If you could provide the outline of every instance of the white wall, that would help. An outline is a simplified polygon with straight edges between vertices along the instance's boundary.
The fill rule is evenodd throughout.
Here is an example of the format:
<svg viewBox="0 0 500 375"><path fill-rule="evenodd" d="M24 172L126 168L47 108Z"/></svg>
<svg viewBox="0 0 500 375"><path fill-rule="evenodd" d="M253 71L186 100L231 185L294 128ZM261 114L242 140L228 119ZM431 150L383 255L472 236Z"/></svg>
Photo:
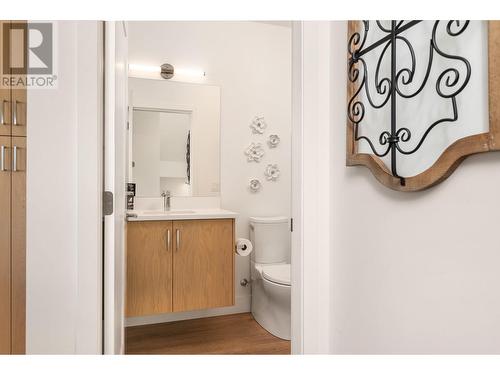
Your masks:
<svg viewBox="0 0 500 375"><path fill-rule="evenodd" d="M102 78L99 58L102 48L102 36L99 22L56 22L56 57L58 64L58 88L50 90L28 90L28 131L27 222L27 354L101 353L101 260L102 254L100 194L101 188L101 112L101 96Z"/></svg>
<svg viewBox="0 0 500 375"><path fill-rule="evenodd" d="M258 22L130 22L129 44L129 63L159 66L166 62L180 68L202 68L207 74L203 82L221 86L221 207L240 213L237 223L237 237L248 237L248 217L262 215L290 215L291 183L291 28ZM239 280L249 277L249 258L236 257L236 294L238 307L244 311L249 309L250 288L240 287ZM260 163L247 163L244 150L252 140L264 143L266 155ZM264 116L269 125L265 136L252 135L249 125L255 116ZM264 170L267 163L277 163L281 170L280 180L275 183L265 181ZM278 148L269 150L265 144L268 134L278 134L282 141ZM248 191L249 180L255 177L263 182L263 190L255 195Z"/></svg>
<svg viewBox="0 0 500 375"><path fill-rule="evenodd" d="M333 223L331 229L331 273L332 277L331 352L355 354L363 353L500 354L500 272L500 246L497 239L500 201L500 154L493 153L469 158L443 183L427 191L416 193L401 193L392 191L379 184L367 169L359 167L345 168L346 69L346 22L332 22L331 27L331 42L317 47L331 52L331 140L331 210Z"/></svg>

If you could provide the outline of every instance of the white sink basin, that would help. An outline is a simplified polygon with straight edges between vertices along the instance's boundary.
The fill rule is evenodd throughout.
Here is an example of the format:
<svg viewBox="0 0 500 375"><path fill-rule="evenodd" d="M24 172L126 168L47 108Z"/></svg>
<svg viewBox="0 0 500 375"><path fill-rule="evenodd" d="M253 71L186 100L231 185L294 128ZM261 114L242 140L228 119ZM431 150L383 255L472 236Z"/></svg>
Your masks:
<svg viewBox="0 0 500 375"><path fill-rule="evenodd" d="M196 212L192 210L171 210L169 211L142 211L138 212L139 216L140 214L147 215L174 215L189 214L193 214Z"/></svg>
<svg viewBox="0 0 500 375"><path fill-rule="evenodd" d="M168 211L158 210L145 210L143 211L139 210L127 211L127 221L159 221L164 220L168 221L173 220L186 220L209 219L235 218L239 215L233 212L217 208L215 209L198 209L188 210L176 209Z"/></svg>

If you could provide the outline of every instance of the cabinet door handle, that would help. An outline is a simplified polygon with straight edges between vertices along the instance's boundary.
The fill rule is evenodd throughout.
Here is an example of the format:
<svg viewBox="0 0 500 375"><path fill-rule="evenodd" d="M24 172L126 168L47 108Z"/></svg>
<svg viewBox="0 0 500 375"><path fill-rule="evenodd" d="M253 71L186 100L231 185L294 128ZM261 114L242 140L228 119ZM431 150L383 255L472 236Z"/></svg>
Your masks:
<svg viewBox="0 0 500 375"><path fill-rule="evenodd" d="M178 229L176 229L176 250L179 250L180 248L180 230Z"/></svg>
<svg viewBox="0 0 500 375"><path fill-rule="evenodd" d="M171 247L171 232L169 228L167 231L167 251L169 251Z"/></svg>
<svg viewBox="0 0 500 375"><path fill-rule="evenodd" d="M2 172L6 171L5 166L5 154L6 146L2 145L1 147L0 145L0 172Z"/></svg>
<svg viewBox="0 0 500 375"><path fill-rule="evenodd" d="M13 103L13 125L17 126L18 125L17 120L17 105L18 101L16 99Z"/></svg>
<svg viewBox="0 0 500 375"><path fill-rule="evenodd" d="M2 102L0 114L0 125L6 125L5 120L5 105L9 103L8 102L7 100L3 100Z"/></svg>
<svg viewBox="0 0 500 375"><path fill-rule="evenodd" d="M19 147L15 146L13 148L13 165L12 170L13 172L17 172L17 152L18 148Z"/></svg>

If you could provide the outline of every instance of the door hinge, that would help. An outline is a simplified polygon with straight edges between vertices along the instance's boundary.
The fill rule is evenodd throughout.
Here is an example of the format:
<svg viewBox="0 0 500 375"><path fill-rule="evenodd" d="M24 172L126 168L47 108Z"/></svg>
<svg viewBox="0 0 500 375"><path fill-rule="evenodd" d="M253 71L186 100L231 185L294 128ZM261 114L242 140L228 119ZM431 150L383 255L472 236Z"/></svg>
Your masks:
<svg viewBox="0 0 500 375"><path fill-rule="evenodd" d="M290 231L293 232L294 226L294 221L292 217L290 220Z"/></svg>
<svg viewBox="0 0 500 375"><path fill-rule="evenodd" d="M113 193L109 191L104 191L103 196L103 214L104 216L108 216L113 214L114 207L113 198Z"/></svg>

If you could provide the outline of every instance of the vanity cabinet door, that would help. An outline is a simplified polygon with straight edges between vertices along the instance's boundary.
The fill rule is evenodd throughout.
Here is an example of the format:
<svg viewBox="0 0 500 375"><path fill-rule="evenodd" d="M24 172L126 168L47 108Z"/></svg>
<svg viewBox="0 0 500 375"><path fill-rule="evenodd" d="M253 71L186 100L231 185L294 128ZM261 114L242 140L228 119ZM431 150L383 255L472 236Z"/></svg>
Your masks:
<svg viewBox="0 0 500 375"><path fill-rule="evenodd" d="M11 59L15 65L13 66L23 66L20 68L12 69L13 76L17 79L26 77L27 73L27 69L28 57L27 53L28 37L27 22L25 21L16 20L11 22L12 28L17 31L22 31L20 32L12 32L10 36L11 38L11 42L10 49ZM11 114L11 120L10 120L12 136L26 136L27 132L27 115L27 91L25 87L14 86L11 91L11 106L10 110Z"/></svg>
<svg viewBox="0 0 500 375"><path fill-rule="evenodd" d="M11 354L11 172L11 137L0 137L0 238L0 354Z"/></svg>
<svg viewBox="0 0 500 375"><path fill-rule="evenodd" d="M19 89L13 89L11 92L11 101L12 105L10 109L12 114L11 119L11 128L13 136L26 136L27 130L27 104L27 91Z"/></svg>
<svg viewBox="0 0 500 375"><path fill-rule="evenodd" d="M0 136L11 136L11 90L7 87L0 87ZM0 21L0 74L3 74L4 68L3 64L4 58L4 28L9 27L10 21Z"/></svg>
<svg viewBox="0 0 500 375"><path fill-rule="evenodd" d="M196 220L174 221L173 226L174 241L173 286L173 312L229 306L234 305L234 269L233 265L234 259L234 223L232 219L219 219L215 220Z"/></svg>
<svg viewBox="0 0 500 375"><path fill-rule="evenodd" d="M126 317L149 315L172 312L172 221L146 221L144 222L129 222L127 226L127 282Z"/></svg>
<svg viewBox="0 0 500 375"><path fill-rule="evenodd" d="M11 206L11 282L12 314L11 326L12 324L12 354L20 354L25 353L26 297L26 188L27 144L26 137L12 137L12 151L11 195L12 199Z"/></svg>

